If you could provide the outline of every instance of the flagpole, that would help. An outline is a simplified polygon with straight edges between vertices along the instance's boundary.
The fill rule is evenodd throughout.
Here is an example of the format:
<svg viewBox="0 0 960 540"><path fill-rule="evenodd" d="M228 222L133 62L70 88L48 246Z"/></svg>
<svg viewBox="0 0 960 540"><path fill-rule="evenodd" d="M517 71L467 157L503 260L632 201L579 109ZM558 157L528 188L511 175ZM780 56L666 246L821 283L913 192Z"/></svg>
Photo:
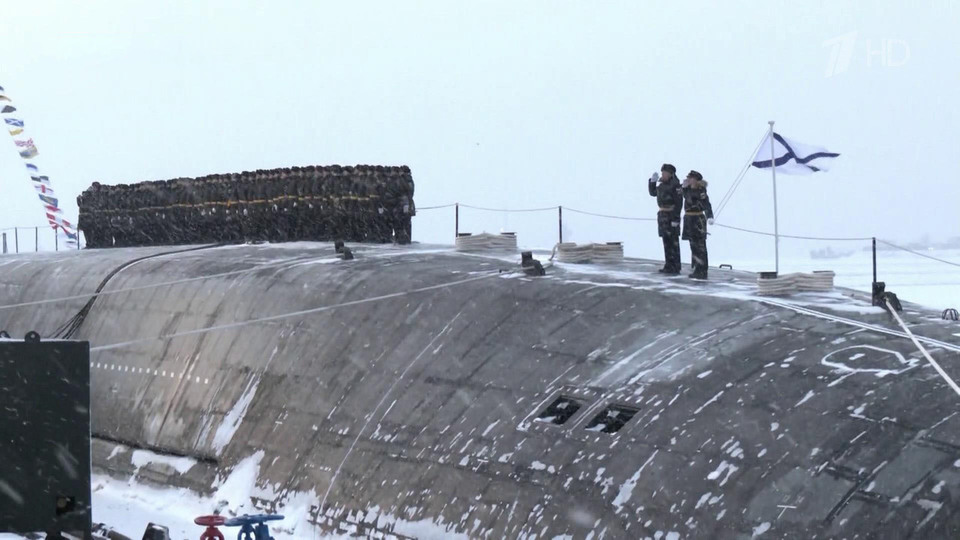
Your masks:
<svg viewBox="0 0 960 540"><path fill-rule="evenodd" d="M777 201L776 174L775 152L774 135L774 121L770 120L768 123L770 127L769 136L771 148L771 166L774 202L774 218L775 222L774 226L775 246L775 271L779 274L779 243L778 224Z"/></svg>

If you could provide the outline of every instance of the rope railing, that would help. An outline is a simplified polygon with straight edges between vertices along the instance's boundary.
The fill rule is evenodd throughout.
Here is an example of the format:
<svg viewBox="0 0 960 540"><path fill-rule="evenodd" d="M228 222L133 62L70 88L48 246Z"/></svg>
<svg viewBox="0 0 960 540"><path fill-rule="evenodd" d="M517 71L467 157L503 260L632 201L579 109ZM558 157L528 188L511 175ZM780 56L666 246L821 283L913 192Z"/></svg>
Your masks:
<svg viewBox="0 0 960 540"><path fill-rule="evenodd" d="M805 240L828 241L870 241L874 237L826 237L804 236L783 234L779 234L779 237L784 238ZM772 237L777 236L773 233L743 228L717 223L713 226L754 234Z"/></svg>
<svg viewBox="0 0 960 540"><path fill-rule="evenodd" d="M939 258L900 246L887 241L881 239L877 239L877 241L883 244L918 256L936 261L950 265L960 267L960 263L954 262Z"/></svg>
<svg viewBox="0 0 960 540"><path fill-rule="evenodd" d="M37 229L50 228L50 225L46 224L41 225L21 226L14 226L10 227L0 228L0 232L13 231L19 229L25 230L32 229Z"/></svg>
<svg viewBox="0 0 960 540"><path fill-rule="evenodd" d="M464 204L455 203L455 205L459 204L459 207L478 210L487 211L511 213L539 212L546 211L553 211L558 209L558 206L554 206L538 208L520 209L503 209L483 207L475 206Z"/></svg>
<svg viewBox="0 0 960 540"><path fill-rule="evenodd" d="M562 205L538 208L522 209L502 209L476 206L459 203L424 207L418 207L418 210L427 210L441 208L455 207L489 211L510 213L551 211L561 208L565 211L586 215L610 219L634 221L656 221L657 218L612 215L582 210ZM810 240L833 241L869 241L873 237L821 237L780 234L781 238ZM714 226L760 235L774 237L774 233L715 223Z"/></svg>
<svg viewBox="0 0 960 540"><path fill-rule="evenodd" d="M40 251L41 228L43 230L44 244L47 244L48 231L52 231L54 251L81 249L82 245L78 242L72 242L63 238L64 234L62 230L53 228L48 224L42 225L4 227L0 228L0 236L2 236L2 246L0 246L0 254L17 254L31 251L36 252ZM30 250L28 246L33 246Z"/></svg>
<svg viewBox="0 0 960 540"><path fill-rule="evenodd" d="M456 203L442 205L419 207L418 210L426 210L455 207L486 211L510 213L533 212L560 210L591 216L610 219L632 221L656 221L656 218L613 215L588 211L560 205L539 208L517 209L493 208ZM783 234L779 234L780 238L815 241L845 241L860 242L873 241L875 237L829 237ZM876 238L876 241L893 248L901 250L925 258L954 266L960 267L960 263L947 260L907 248L882 239ZM771 232L745 228L716 222L713 226L745 233L770 237L778 236Z"/></svg>
<svg viewBox="0 0 960 540"><path fill-rule="evenodd" d="M418 207L419 211L425 211L449 208L463 208L484 211L510 213L527 213L562 210L579 214L609 219L645 222L657 221L655 218L614 215L588 211L559 205L543 207L514 209L485 207L459 203L450 203ZM779 234L780 238L816 241L871 241L875 237L829 237L783 234ZM877 238L876 241L893 248L921 257L953 266L960 267L960 263L940 258L918 251L895 244L889 241ZM719 223L714 223L715 227L751 234L772 237L776 236L774 233ZM10 227L0 228L0 232L6 232L18 229L37 229L48 226Z"/></svg>
<svg viewBox="0 0 960 540"><path fill-rule="evenodd" d="M610 215L591 212L576 209L568 207L563 207L565 210L576 213L598 217L621 220L640 221L656 221L656 218L637 217L633 217Z"/></svg>

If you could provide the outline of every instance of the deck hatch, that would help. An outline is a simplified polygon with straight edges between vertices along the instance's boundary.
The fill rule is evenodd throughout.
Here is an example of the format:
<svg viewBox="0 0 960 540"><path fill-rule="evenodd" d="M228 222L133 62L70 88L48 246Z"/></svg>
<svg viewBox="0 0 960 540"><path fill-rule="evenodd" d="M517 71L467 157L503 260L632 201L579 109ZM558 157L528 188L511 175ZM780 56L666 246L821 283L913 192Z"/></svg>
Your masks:
<svg viewBox="0 0 960 540"><path fill-rule="evenodd" d="M559 396L536 417L536 421L558 425L562 425L568 421L583 406L580 402L574 399L564 396Z"/></svg>
<svg viewBox="0 0 960 540"><path fill-rule="evenodd" d="M638 409L621 405L609 405L589 422L585 429L589 431L607 433L616 433L628 422L629 422L638 411Z"/></svg>

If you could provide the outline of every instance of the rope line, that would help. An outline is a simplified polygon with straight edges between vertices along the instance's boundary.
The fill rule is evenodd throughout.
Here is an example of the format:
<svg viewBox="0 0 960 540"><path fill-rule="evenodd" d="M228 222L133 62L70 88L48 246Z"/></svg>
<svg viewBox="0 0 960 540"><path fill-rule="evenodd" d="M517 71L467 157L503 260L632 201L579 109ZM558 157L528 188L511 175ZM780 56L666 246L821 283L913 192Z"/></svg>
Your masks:
<svg viewBox="0 0 960 540"><path fill-rule="evenodd" d="M4 305L0 305L0 310L4 310L39 305L90 298L96 296L105 296L128 292L139 291L200 281L217 278L256 272L262 270L272 268L282 268L286 265L294 266L319 260L330 260L331 257L299 257L253 266L249 268L214 274L209 274L195 277L125 288L107 290L76 295Z"/></svg>
<svg viewBox="0 0 960 540"><path fill-rule="evenodd" d="M556 210L559 206L554 206L538 208L520 209L503 209L483 207L469 205L463 204L459 204L460 207L478 210L510 213L533 212L549 211Z"/></svg>
<svg viewBox="0 0 960 540"><path fill-rule="evenodd" d="M292 312L246 320L160 335L160 336L136 339L128 341L93 347L89 348L91 352L95 352L123 348L133 345L158 341L169 341L177 338L222 330L237 328L245 326L314 314L341 308L375 302L423 292L442 289L508 274L499 270L484 275L446 283L424 287L356 300Z"/></svg>
<svg viewBox="0 0 960 540"><path fill-rule="evenodd" d="M906 333L896 330L835 315L825 313L793 304L788 302L780 301L769 298L755 298L758 302L791 310L798 313L822 319L840 323L850 326L887 335L905 338L910 337ZM917 339L929 345L956 352L960 352L960 345L954 344L923 336L919 336Z"/></svg>
<svg viewBox="0 0 960 540"><path fill-rule="evenodd" d="M656 221L656 218L635 217L631 217L611 215L590 212L576 209L564 206L564 210L576 213L593 216L606 218L613 219L637 221Z"/></svg>
<svg viewBox="0 0 960 540"><path fill-rule="evenodd" d="M901 318L892 305L889 300L885 301L889 311L894 317L914 344L933 367L954 391L960 397L960 387L942 368L932 357L921 344Z"/></svg>
<svg viewBox="0 0 960 540"><path fill-rule="evenodd" d="M881 239L877 239L877 241L888 246L922 257L954 266L960 267L960 263L950 261L919 252L897 245Z"/></svg>
<svg viewBox="0 0 960 540"><path fill-rule="evenodd" d="M738 188L746 174L762 144L766 141L768 134L765 130L764 135L752 153L735 181L721 200L717 210L714 215L719 217L719 215L732 198L735 192Z"/></svg>
<svg viewBox="0 0 960 540"><path fill-rule="evenodd" d="M867 241L872 240L872 237L820 237L779 234L779 237L783 238L807 240L836 241ZM772 237L777 235L773 233L743 228L717 223L715 223L714 226L750 233Z"/></svg>
<svg viewBox="0 0 960 540"><path fill-rule="evenodd" d="M449 203L451 204L446 204L433 206L419 207L415 208L418 210L428 210L448 208L456 206L456 203Z"/></svg>

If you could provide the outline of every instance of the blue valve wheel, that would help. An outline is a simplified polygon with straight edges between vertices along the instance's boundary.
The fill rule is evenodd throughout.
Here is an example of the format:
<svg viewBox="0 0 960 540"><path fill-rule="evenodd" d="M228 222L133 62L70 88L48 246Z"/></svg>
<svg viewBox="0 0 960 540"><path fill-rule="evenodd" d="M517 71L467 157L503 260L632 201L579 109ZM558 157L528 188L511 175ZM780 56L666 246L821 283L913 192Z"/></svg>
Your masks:
<svg viewBox="0 0 960 540"><path fill-rule="evenodd" d="M285 516L272 514L245 515L228 519L223 525L231 527L240 526L241 528L238 534L238 540L274 540L271 536L266 522L282 520Z"/></svg>
<svg viewBox="0 0 960 540"><path fill-rule="evenodd" d="M265 514L249 515L246 514L229 519L223 524L230 527L248 525L253 525L273 521L278 521L284 519L284 515L270 514Z"/></svg>

